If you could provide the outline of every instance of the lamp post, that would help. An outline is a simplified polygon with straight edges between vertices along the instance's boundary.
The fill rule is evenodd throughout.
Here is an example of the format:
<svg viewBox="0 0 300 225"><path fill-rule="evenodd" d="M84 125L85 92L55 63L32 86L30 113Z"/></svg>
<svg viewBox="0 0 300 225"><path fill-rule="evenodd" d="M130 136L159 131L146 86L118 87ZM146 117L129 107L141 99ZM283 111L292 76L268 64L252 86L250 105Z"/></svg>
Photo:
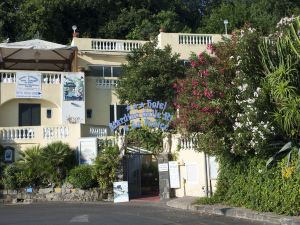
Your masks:
<svg viewBox="0 0 300 225"><path fill-rule="evenodd" d="M225 34L227 37L227 28L228 20L226 19L224 20L225 30Z"/></svg>

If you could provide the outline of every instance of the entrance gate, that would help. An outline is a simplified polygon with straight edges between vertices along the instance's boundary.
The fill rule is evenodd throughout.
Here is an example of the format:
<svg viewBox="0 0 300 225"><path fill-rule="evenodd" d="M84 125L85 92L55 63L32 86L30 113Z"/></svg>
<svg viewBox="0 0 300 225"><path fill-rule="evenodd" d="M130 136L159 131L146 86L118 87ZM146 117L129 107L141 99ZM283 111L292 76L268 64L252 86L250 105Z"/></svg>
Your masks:
<svg viewBox="0 0 300 225"><path fill-rule="evenodd" d="M152 154L129 153L124 155L123 162L124 180L128 180L129 197L130 199L145 196L155 196L159 195L159 181L158 172L157 161Z"/></svg>

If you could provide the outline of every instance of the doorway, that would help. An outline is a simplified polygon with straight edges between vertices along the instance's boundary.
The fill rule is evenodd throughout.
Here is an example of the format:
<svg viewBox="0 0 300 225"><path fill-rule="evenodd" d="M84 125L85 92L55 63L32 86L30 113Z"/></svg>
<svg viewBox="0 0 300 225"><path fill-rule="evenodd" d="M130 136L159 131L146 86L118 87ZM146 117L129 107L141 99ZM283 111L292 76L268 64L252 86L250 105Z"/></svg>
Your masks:
<svg viewBox="0 0 300 225"><path fill-rule="evenodd" d="M130 153L125 155L123 159L124 179L128 181L129 197L130 199L143 197L158 196L159 194L159 183L158 166L156 158L151 154Z"/></svg>
<svg viewBox="0 0 300 225"><path fill-rule="evenodd" d="M19 106L19 126L40 126L41 124L41 105L39 104L26 104L20 103Z"/></svg>

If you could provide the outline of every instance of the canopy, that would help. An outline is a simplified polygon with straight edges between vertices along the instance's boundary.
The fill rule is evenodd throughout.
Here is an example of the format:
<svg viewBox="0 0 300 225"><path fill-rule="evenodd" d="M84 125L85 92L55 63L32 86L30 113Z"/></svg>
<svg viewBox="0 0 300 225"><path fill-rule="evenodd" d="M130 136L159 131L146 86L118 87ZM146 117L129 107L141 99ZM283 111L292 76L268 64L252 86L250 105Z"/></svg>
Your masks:
<svg viewBox="0 0 300 225"><path fill-rule="evenodd" d="M70 71L72 62L75 56L75 52L78 48L73 46L68 46L37 39L24 41L11 43L0 43L0 63L1 69L18 70L33 70L66 71Z"/></svg>

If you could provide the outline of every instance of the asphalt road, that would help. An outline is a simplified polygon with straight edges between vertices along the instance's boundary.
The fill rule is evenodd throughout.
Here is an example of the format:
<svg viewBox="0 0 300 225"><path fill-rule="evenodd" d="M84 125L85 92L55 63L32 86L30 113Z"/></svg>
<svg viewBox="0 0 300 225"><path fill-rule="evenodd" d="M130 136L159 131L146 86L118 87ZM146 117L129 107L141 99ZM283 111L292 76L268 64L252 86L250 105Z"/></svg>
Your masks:
<svg viewBox="0 0 300 225"><path fill-rule="evenodd" d="M26 205L0 205L0 225L78 225L82 224L89 225L171 225L226 225L224 224L233 225L237 224L242 225L257 225L260 223L255 223L248 221L216 216L202 215L198 213L170 208L163 203L131 202L129 203L121 203L117 204L109 203L37 203Z"/></svg>

